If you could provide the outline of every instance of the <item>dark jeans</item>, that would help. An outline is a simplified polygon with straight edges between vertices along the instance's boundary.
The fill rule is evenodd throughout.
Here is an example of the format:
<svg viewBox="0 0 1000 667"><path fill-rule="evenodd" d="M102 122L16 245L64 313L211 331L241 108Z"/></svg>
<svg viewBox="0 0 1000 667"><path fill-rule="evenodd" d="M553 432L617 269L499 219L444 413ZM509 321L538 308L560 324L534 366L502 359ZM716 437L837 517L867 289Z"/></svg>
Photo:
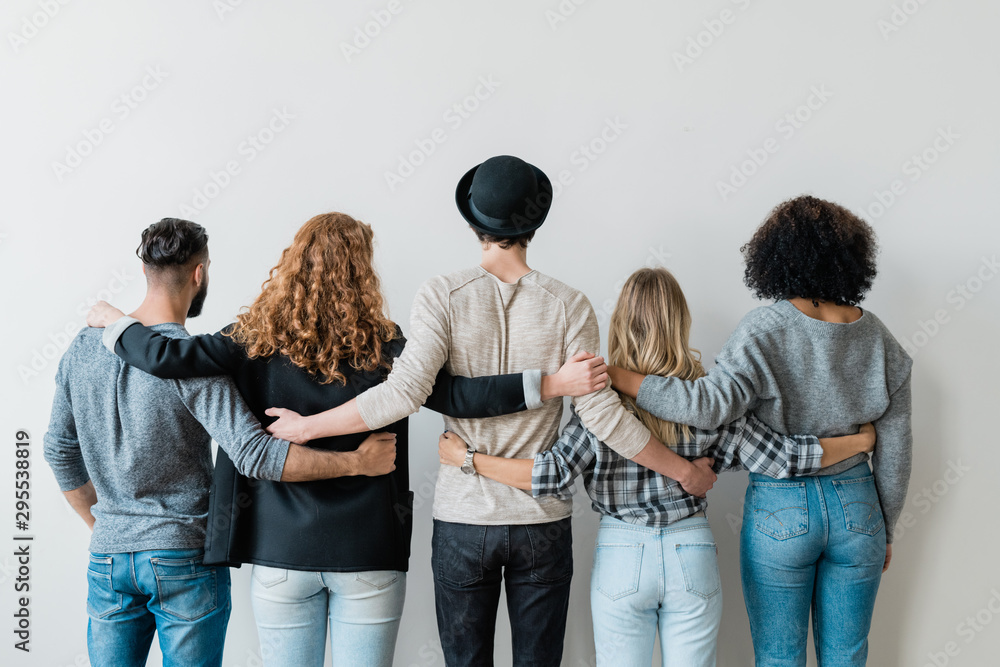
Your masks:
<svg viewBox="0 0 1000 667"><path fill-rule="evenodd" d="M505 586L512 633L513 666L518 667L558 666L561 662L573 565L571 519L543 524L485 526L434 521L432 552L438 629L446 663L449 667L492 666L496 618L502 582Z"/></svg>

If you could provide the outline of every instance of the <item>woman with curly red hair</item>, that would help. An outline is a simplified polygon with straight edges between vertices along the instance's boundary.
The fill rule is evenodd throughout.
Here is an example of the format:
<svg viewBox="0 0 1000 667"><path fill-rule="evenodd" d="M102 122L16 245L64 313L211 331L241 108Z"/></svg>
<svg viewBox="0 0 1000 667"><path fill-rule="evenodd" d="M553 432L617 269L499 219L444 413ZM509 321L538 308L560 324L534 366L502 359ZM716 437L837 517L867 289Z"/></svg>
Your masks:
<svg viewBox="0 0 1000 667"><path fill-rule="evenodd" d="M412 497L408 483L407 419L401 419L385 429L395 436L395 465L381 457L377 469L357 467L353 475L315 482L285 483L254 480L239 474L223 450L218 452L210 504L205 563L233 565L253 563L251 593L265 665L322 666L329 623L334 665L391 665L403 604L412 525ZM105 339L125 361L160 378L230 374L250 408L265 426L271 419L264 414L270 405L286 405L306 415L343 403L383 380L406 343L398 326L387 317L379 279L373 267L373 232L369 226L343 213L327 213L308 220L282 254L252 305L218 334L169 339L123 317L108 328ZM487 417L526 409L521 374L475 378L453 377L442 371L426 406L454 417ZM348 452L356 451L371 434L361 433L313 440L310 447ZM575 386L564 391L590 392L578 365ZM105 305L104 324L121 313ZM572 372L568 364L555 386Z"/></svg>

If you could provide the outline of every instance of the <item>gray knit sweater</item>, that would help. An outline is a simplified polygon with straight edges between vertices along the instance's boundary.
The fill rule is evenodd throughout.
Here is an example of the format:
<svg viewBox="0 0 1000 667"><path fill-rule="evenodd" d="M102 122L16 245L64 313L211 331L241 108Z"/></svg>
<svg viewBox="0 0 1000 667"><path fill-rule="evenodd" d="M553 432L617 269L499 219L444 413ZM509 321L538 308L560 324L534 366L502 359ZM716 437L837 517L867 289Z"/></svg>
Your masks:
<svg viewBox="0 0 1000 667"><path fill-rule="evenodd" d="M62 491L74 490L92 479L99 502L91 509L96 520L89 550L101 553L204 547L213 464L210 444L212 437L225 450L241 473L250 477L280 480L289 444L267 435L228 377L162 380L126 364L102 346L101 329L84 328L75 338L60 361L50 425L44 439L44 454ZM171 337L188 336L183 326L167 322L150 328Z"/></svg>
<svg viewBox="0 0 1000 667"><path fill-rule="evenodd" d="M912 361L881 321L867 310L858 321L846 324L824 322L803 314L788 301L782 301L756 309L745 316L716 359L716 365L704 378L691 382L648 375L638 393L638 405L658 417L706 429L718 428L750 411L779 434L809 433L826 438L857 432L857 425L874 421L878 441L871 461L885 522L887 541L892 542L893 530L904 503L910 475L912 446L910 376ZM817 472L824 475L840 473L869 459L863 453Z"/></svg>

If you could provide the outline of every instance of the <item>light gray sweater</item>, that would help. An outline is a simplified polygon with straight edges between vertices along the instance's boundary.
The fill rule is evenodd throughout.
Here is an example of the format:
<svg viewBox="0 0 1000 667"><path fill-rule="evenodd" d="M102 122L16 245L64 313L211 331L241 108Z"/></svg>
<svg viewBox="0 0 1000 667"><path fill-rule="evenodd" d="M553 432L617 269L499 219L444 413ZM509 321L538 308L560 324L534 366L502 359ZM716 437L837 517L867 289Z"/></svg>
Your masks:
<svg viewBox="0 0 1000 667"><path fill-rule="evenodd" d="M96 521L89 549L96 553L203 548L213 467L210 444L212 437L225 450L241 473L250 477L279 480L290 443L269 437L242 399L229 377L196 378L181 380L162 380L128 365L103 347L100 329L84 328L70 345L59 364L50 425L44 439L44 454L62 491L74 490L92 479L99 502L91 509ZM165 335L178 338L189 335L181 325L170 323L150 327Z"/></svg>
<svg viewBox="0 0 1000 667"><path fill-rule="evenodd" d="M822 438L856 433L858 425L873 421L877 432L877 446L871 461L885 522L887 541L892 542L893 530L904 503L910 476L912 447L910 373L912 361L881 321L868 310L853 324L829 323L804 315L788 301L758 308L745 316L716 359L716 365L704 378L691 382L648 375L638 393L638 406L660 418L711 430L750 412L779 434L810 433ZM817 472L821 475L836 474L868 460L868 455L860 454Z"/></svg>
<svg viewBox="0 0 1000 667"><path fill-rule="evenodd" d="M505 283L479 266L428 280L418 291L411 310L411 323L407 343L385 382L357 396L358 413L373 431L416 411L431 392L438 370L443 366L454 375L475 376L520 372L528 368L554 374L569 357L580 351L600 352L599 326L591 304L581 292L533 269L513 283ZM479 475L464 475L457 467L440 466L432 515L442 521L483 525L543 523L567 518L572 512L572 502L551 497L535 499L531 494ZM509 458L531 458L557 440L563 405L561 397L541 403L537 389L525 393L529 411L481 419L444 418L445 426L482 453ZM573 400L583 424L613 450L628 458L643 450L651 433L623 405L615 392L607 388ZM540 383L539 371L525 373L525 384Z"/></svg>

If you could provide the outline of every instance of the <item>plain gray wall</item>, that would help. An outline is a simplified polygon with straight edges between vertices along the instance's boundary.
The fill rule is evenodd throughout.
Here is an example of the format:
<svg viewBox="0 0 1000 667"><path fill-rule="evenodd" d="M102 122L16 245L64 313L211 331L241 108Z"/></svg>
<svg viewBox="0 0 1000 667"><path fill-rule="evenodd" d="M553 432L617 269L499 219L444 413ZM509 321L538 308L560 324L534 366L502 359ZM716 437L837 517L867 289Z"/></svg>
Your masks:
<svg viewBox="0 0 1000 667"><path fill-rule="evenodd" d="M87 529L63 501L41 455L58 357L93 298L109 298L127 311L137 305L145 288L134 252L141 229L164 216L190 217L206 226L211 236L211 288L205 314L189 323L191 332L214 332L250 301L298 226L316 213L340 209L372 224L379 242L377 260L394 318L407 330L410 299L425 278L478 263L478 247L454 209L454 184L469 167L494 154L518 154L566 182L528 255L531 265L586 292L600 316L603 332L621 281L639 265L667 265L682 282L694 315L693 342L710 362L744 312L756 305L743 286L740 247L775 203L805 192L844 203L874 223L882 246L879 278L865 304L914 349L914 462L907 527L899 529L893 566L882 582L871 638L871 665L986 665L1000 649L994 617L1000 610L996 413L1000 314L997 214L997 5L986 0L801 2L432 1L151 3L8 0L1 13L0 86L4 92L0 259L4 321L0 511L13 535L14 433L27 428L33 438L31 656L13 650L13 540L0 550L0 663L63 666L85 664ZM397 652L398 665L439 665L429 563L430 497L441 418L424 410L411 420L412 486L419 495L408 596ZM719 664L752 665L748 627L738 581L738 529L746 475L729 474L711 491L709 513L720 550L725 599ZM576 500L576 569L564 664L589 665L593 655L588 583L597 518L583 497ZM235 572L227 665L258 665L246 567ZM386 179L421 143L434 151L392 188ZM497 663L509 663L509 630L503 613L497 635Z"/></svg>

